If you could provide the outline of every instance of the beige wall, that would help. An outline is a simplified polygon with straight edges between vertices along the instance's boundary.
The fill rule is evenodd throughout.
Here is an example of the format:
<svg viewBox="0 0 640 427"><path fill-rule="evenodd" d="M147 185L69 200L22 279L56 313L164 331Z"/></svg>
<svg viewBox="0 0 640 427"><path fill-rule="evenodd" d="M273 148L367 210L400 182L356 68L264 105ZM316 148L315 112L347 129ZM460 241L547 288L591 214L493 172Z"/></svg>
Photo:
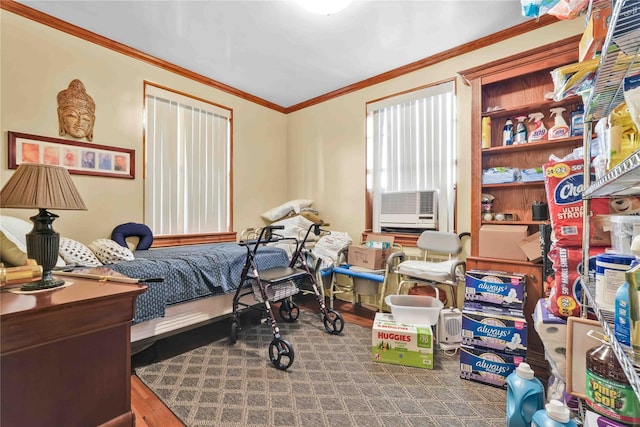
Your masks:
<svg viewBox="0 0 640 427"><path fill-rule="evenodd" d="M0 63L0 128L1 132L0 155L2 162L0 177L3 184L13 172L7 169L7 131L12 131L59 138L58 131L56 95L74 79L80 79L96 103L96 118L93 143L136 149L136 180L73 175L73 179L85 201L89 211L57 211L60 216L53 226L62 235L87 243L97 238L108 237L115 226L123 222L143 222L143 162L142 155L143 81L147 80L230 107L234 115L233 147L234 163L234 228L238 230L259 224L259 213L287 200L287 177L286 116L282 114L201 84L7 12L0 9L1 38L2 44ZM3 214L26 218L36 213L30 210L4 209Z"/></svg>
<svg viewBox="0 0 640 427"><path fill-rule="evenodd" d="M354 240L359 240L365 225L365 103L413 88L456 77L458 72L529 49L581 33L584 29L584 21L577 19L569 22L559 22L535 31L440 63L432 66L288 115L288 141L290 158L299 160L290 162L290 196L311 198L324 219L331 223L333 229L347 231ZM470 157L464 153L470 153L471 90L457 77L458 134L458 197L457 232L470 231Z"/></svg>
<svg viewBox="0 0 640 427"><path fill-rule="evenodd" d="M1 85L0 124L3 140L0 144L1 178L4 183L12 172L6 168L7 130L58 138L56 94L76 78L81 80L97 104L94 143L136 149L136 180L129 180L74 175L74 180L90 209L86 212L61 212L54 226L61 234L87 243L96 238L107 237L114 226L124 222L143 221L142 141L143 81L147 80L230 107L234 113L234 230L260 225L260 213L289 199L310 197L324 219L336 230L346 231L357 241L365 223L365 102L427 84L456 77L459 71L582 32L584 23L580 20L560 22L533 32L305 109L287 116L28 20L0 9L1 34L0 81ZM458 232L469 230L469 181L470 159L464 154L470 151L470 89L457 79L459 156ZM7 208L2 213L26 218L34 212Z"/></svg>

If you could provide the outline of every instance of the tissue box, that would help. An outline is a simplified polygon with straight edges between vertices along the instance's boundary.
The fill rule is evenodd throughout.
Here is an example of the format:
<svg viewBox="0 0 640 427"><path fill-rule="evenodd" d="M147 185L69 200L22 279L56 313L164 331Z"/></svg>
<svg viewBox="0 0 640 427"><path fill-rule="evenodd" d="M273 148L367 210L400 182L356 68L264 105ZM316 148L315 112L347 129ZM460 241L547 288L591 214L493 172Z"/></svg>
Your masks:
<svg viewBox="0 0 640 427"><path fill-rule="evenodd" d="M508 314L500 314L493 312L489 312L473 310L465 307L462 312L462 346L480 349L496 350L503 353L526 356L527 344L527 326L526 319L522 316L515 316Z"/></svg>
<svg viewBox="0 0 640 427"><path fill-rule="evenodd" d="M384 269L385 262L389 254L391 253L394 240L394 236L388 236L380 234L368 234L366 245L350 245L348 251L348 260L349 264L374 270Z"/></svg>
<svg viewBox="0 0 640 427"><path fill-rule="evenodd" d="M496 352L460 347L460 378L487 384L505 389L507 388L506 380L509 374L511 374L520 363L524 361L524 357Z"/></svg>
<svg viewBox="0 0 640 427"><path fill-rule="evenodd" d="M431 326L419 326L403 324L395 321L392 314L386 313L376 313L372 330L372 361L377 362L409 366L428 369L433 369L433 336Z"/></svg>
<svg viewBox="0 0 640 427"><path fill-rule="evenodd" d="M525 276L521 274L491 271L477 270L468 270L465 276L465 301L487 304L502 308L507 308L522 311L524 306L525 296Z"/></svg>

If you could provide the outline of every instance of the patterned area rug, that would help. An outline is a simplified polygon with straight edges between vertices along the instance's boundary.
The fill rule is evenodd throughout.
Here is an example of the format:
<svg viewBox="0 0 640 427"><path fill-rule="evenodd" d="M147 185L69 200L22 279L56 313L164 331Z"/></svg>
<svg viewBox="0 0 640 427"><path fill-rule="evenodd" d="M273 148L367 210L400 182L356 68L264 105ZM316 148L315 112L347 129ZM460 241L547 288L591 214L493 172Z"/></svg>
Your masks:
<svg viewBox="0 0 640 427"><path fill-rule="evenodd" d="M434 369L430 370L371 362L371 329L347 323L342 334L337 336L326 333L318 313L301 310L299 319L293 323L280 322L282 336L293 344L295 355L294 364L286 371L277 370L268 359L268 349L273 333L268 323L250 327L240 331L238 342L234 345L223 339L161 362L137 368L135 373L189 427L208 426L443 426L504 427L506 420L505 407L506 395L503 390L459 378L459 357L436 351Z"/></svg>

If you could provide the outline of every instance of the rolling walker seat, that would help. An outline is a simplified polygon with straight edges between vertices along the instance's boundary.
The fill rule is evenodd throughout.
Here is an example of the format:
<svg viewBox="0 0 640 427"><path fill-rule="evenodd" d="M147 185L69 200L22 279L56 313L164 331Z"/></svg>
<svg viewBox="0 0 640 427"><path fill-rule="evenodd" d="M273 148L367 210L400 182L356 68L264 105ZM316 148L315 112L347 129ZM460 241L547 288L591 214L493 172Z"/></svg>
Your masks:
<svg viewBox="0 0 640 427"><path fill-rule="evenodd" d="M451 296L450 306L456 307L456 288L459 282L464 280L466 265L465 261L459 256L462 251L462 238L470 236L469 233L456 234L451 232L444 232L427 230L421 233L416 245L422 252L422 260L405 260L405 253L396 255L401 259L393 271L399 275L398 280L397 294L401 293L405 284L429 285L435 288L439 284L449 285Z"/></svg>

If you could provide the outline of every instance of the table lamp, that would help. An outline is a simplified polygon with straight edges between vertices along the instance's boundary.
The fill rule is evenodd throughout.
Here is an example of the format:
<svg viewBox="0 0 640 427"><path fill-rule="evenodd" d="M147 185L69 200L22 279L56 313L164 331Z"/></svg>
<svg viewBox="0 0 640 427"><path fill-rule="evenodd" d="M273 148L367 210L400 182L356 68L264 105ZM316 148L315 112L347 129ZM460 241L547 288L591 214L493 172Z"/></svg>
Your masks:
<svg viewBox="0 0 640 427"><path fill-rule="evenodd" d="M67 170L64 167L32 163L22 163L0 191L0 207L5 208L38 209L40 213L30 218L34 225L33 229L26 235L27 257L35 260L43 269L41 280L23 285L21 289L29 291L53 288L63 285L65 281L54 278L51 273L58 259L60 235L53 230L52 223L59 216L47 211L47 209L74 210L87 210L87 209Z"/></svg>

